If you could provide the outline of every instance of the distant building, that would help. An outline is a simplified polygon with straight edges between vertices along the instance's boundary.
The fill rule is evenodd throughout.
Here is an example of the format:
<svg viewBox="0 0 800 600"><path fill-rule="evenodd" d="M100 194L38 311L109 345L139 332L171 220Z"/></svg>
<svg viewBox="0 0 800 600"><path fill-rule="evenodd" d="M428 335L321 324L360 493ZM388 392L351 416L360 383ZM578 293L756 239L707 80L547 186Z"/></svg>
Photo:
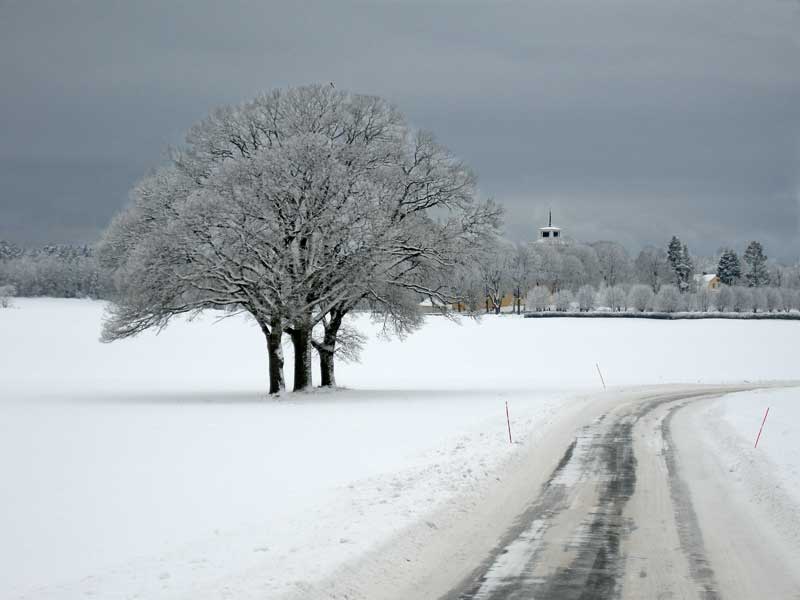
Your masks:
<svg viewBox="0 0 800 600"><path fill-rule="evenodd" d="M548 226L539 228L539 234L536 243L542 243L564 245L569 245L570 241L563 238L562 228L553 225L552 216L552 211L549 211ZM463 304L445 304L432 298L426 298L419 303L421 312L428 314L451 311L460 312L467 310L467 306ZM517 308L517 301L519 301L519 310L524 312L527 290L520 290L521 297L519 299L514 295L513 291L509 291L500 301L500 311L504 313L515 312ZM490 300L487 296L485 300L485 309L487 313L491 311Z"/></svg>
<svg viewBox="0 0 800 600"><path fill-rule="evenodd" d="M420 311L425 314L439 314L450 311L463 312L467 310L465 303L446 303L431 297L421 300L419 304Z"/></svg>
<svg viewBox="0 0 800 600"><path fill-rule="evenodd" d="M714 290L718 289L721 283L720 278L716 274L710 273L704 273L702 274L696 274L693 278L698 289L704 289Z"/></svg>
<svg viewBox="0 0 800 600"><path fill-rule="evenodd" d="M552 211L549 212L549 221L548 226L539 228L539 237L537 241L542 242L546 242L561 241L561 227L553 226L552 221Z"/></svg>

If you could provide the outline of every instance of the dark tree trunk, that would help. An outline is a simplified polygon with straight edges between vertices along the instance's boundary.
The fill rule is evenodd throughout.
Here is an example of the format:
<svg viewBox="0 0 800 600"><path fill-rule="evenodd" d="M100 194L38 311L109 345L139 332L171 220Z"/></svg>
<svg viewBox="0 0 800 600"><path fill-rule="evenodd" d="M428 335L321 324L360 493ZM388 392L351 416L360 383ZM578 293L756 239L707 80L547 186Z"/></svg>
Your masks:
<svg viewBox="0 0 800 600"><path fill-rule="evenodd" d="M284 367L284 360L282 346L282 329L279 321L274 321L269 325L261 324L261 328L267 341L268 359L269 391L270 395L278 394L285 390Z"/></svg>
<svg viewBox="0 0 800 600"><path fill-rule="evenodd" d="M293 391L301 391L306 389L312 385L311 356L311 337L312 329L310 325L304 323L293 327L288 331L293 345L294 355L294 382Z"/></svg>
<svg viewBox="0 0 800 600"><path fill-rule="evenodd" d="M335 387L334 354L326 351L320 351L319 355L321 372L321 387Z"/></svg>
<svg viewBox="0 0 800 600"><path fill-rule="evenodd" d="M337 311L333 311L328 322L324 324L324 334L322 344L315 343L315 348L319 354L321 375L321 387L333 387L336 385L335 376L335 355L338 332L341 326L344 315Z"/></svg>

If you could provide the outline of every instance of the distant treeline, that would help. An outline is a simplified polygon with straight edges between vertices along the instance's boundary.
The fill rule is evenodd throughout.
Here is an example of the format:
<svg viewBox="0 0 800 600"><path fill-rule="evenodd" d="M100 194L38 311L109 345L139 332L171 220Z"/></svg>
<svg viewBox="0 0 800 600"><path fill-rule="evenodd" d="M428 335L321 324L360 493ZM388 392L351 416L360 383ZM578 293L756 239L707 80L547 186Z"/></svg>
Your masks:
<svg viewBox="0 0 800 600"><path fill-rule="evenodd" d="M502 239L477 255L472 271L466 272L457 283L465 300L458 308L468 312L565 312L569 311L592 312L599 307L606 307L615 312L636 312L655 311L669 313L688 311L705 312L712 308L721 312L774 312L800 309L800 264L786 265L769 259L759 241L749 242L741 255L731 248L721 249L713 256L695 256L676 235L663 247L647 246L633 257L619 242L601 241L587 244L564 239L518 244Z"/></svg>
<svg viewBox="0 0 800 600"><path fill-rule="evenodd" d="M666 320L700 320L717 319L740 320L791 320L796 321L800 320L800 312L731 313L727 312L679 312L675 313L653 312L620 312L597 311L593 312L525 312L525 318L612 318L635 319Z"/></svg>
<svg viewBox="0 0 800 600"><path fill-rule="evenodd" d="M23 248L0 239L0 287L14 291L8 295L27 296L43 296L73 298L108 298L112 289L110 279L99 265L92 247L87 245L48 245L37 248Z"/></svg>
<svg viewBox="0 0 800 600"><path fill-rule="evenodd" d="M684 243L674 236L667 247L645 247L635 258L619 243L603 241L586 244L578 242L517 244L503 239L477 253L472 269L460 269L454 273L454 285L462 299L458 309L470 312L498 312L512 308L517 312L570 311L591 312L600 305L616 312L656 311L669 313L687 311L775 312L800 309L800 264L786 265L768 260L759 242L750 243L741 257L731 249L725 249L712 256L692 256ZM23 248L0 239L0 296L49 296L53 297L111 299L115 290L113 279L100 264L92 245L51 244L36 248ZM701 274L717 274L722 285L717 289L710 289ZM513 298L512 307L506 304L509 297Z"/></svg>

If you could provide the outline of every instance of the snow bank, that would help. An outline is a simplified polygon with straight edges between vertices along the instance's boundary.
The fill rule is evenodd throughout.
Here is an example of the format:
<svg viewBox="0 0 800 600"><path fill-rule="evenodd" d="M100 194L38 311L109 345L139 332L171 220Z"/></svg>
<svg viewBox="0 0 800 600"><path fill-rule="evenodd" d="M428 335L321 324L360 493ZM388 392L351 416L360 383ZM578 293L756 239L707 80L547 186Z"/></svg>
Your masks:
<svg viewBox="0 0 800 600"><path fill-rule="evenodd" d="M726 475L731 492L725 502L735 502L752 523L758 523L759 533L777 556L795 556L800 545L800 430L800 388L777 388L739 393L725 396L707 405L697 416L698 437L703 440L709 454L708 460L713 460ZM771 410L756 449L754 444L767 407Z"/></svg>
<svg viewBox="0 0 800 600"><path fill-rule="evenodd" d="M776 480L795 499L795 505L800 506L800 387L787 389L761 390L727 396L719 402L718 416L735 431L737 438L736 443L743 451L742 455L758 457L768 462ZM753 447L767 407L770 411L756 450Z"/></svg>
<svg viewBox="0 0 800 600"><path fill-rule="evenodd" d="M504 402L509 401L515 435L524 443L543 434L577 390L598 389L597 361L610 385L669 382L712 382L798 378L800 368L789 360L800 329L799 323L719 321L671 322L551 319L544 321L504 316L457 324L432 316L424 329L402 342L382 340L364 317L357 321L372 332L361 363L340 366L337 377L350 391L288 395L279 401L264 400L266 373L264 342L257 327L240 317L220 320L208 315L189 323L177 322L163 332L108 345L98 343L103 304L91 301L18 299L15 309L0 310L0 472L4 481L0 489L0 597L48 599L85 598L265 598L296 591L425 516L448 497L478 497L516 451L506 438Z"/></svg>

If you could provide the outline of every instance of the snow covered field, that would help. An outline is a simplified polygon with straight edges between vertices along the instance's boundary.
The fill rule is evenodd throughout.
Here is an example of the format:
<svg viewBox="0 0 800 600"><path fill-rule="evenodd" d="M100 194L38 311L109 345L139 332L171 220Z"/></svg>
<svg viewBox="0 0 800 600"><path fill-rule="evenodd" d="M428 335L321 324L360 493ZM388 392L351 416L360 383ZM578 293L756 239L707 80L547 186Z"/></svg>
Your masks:
<svg viewBox="0 0 800 600"><path fill-rule="evenodd" d="M270 598L292 593L303 595L310 584L429 516L447 501L463 507L478 500L516 458L567 414L573 414L602 391L595 364L599 362L610 387L665 383L709 383L800 379L800 367L792 358L800 332L798 322L585 320L494 317L455 324L433 316L423 330L401 342L380 339L366 318L359 325L373 332L361 363L338 366L338 381L350 390L286 396L278 401L264 399L266 359L260 330L242 318L175 323L162 333L107 345L97 343L103 304L89 301L20 299L13 310L0 310L0 533L0 598ZM768 422L759 448L772 459L770 443L785 442L773 455L779 470L797 475L797 426L788 418ZM764 409L733 399L724 405L724 418L736 432L755 427L750 414ZM504 408L508 400L517 444L508 445ZM794 411L790 391L787 395L773 405ZM795 443L793 458L781 463L787 444Z"/></svg>

